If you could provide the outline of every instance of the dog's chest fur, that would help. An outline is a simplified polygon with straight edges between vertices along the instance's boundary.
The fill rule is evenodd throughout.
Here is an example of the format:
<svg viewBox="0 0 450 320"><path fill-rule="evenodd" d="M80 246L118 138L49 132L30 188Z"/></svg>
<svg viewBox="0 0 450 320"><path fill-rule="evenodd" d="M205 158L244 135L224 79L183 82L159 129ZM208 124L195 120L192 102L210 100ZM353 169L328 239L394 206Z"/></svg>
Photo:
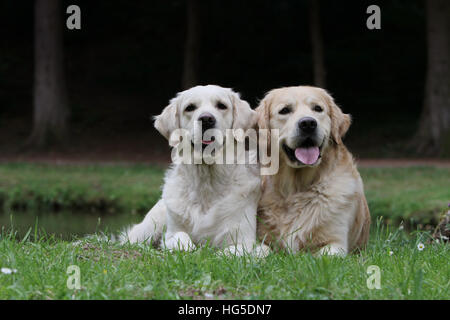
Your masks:
<svg viewBox="0 0 450 320"><path fill-rule="evenodd" d="M317 248L333 241L332 236L340 228L345 228L349 225L352 218L354 209L351 207L360 190L360 180L351 173L343 171L330 174L326 179L321 179L305 187L293 186L293 177L286 177L275 182L265 183L266 187L263 192L258 208L258 234L261 240L265 237L266 242L275 242L282 247L290 247L296 251L306 247ZM272 176L265 179L273 179Z"/></svg>
<svg viewBox="0 0 450 320"><path fill-rule="evenodd" d="M257 169L242 165L187 165L181 164L173 167L167 172L162 197L171 215L172 219L176 219L178 224L183 226L194 242L203 242L207 237L215 246L221 243L226 236L243 218L243 213L235 208L240 198L254 203L255 212L260 193L260 177Z"/></svg>

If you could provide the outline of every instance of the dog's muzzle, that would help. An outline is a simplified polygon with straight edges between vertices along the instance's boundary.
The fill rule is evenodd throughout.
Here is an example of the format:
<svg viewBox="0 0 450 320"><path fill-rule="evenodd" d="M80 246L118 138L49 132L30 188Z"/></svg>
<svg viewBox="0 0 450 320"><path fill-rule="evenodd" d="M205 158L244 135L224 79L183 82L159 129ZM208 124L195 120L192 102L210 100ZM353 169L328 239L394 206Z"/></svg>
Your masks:
<svg viewBox="0 0 450 320"><path fill-rule="evenodd" d="M214 116L210 113L205 112L201 114L198 119L200 122L202 126L202 145L205 146L214 142L215 141L215 137L213 136L209 139L208 140L204 140L203 136L205 132L207 130L215 128L216 120Z"/></svg>

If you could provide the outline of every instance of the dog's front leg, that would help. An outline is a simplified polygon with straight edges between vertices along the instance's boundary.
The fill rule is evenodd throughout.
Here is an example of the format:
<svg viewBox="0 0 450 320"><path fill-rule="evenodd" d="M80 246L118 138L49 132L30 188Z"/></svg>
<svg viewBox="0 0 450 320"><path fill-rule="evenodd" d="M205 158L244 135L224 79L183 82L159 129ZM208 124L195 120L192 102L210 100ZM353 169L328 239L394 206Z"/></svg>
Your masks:
<svg viewBox="0 0 450 320"><path fill-rule="evenodd" d="M343 257L347 255L349 246L348 245L349 230L348 223L343 222L339 223L341 221L330 222L331 226L326 232L330 235L334 235L327 240L329 241L325 241L326 245L319 250L318 255L324 255L341 256ZM343 214L335 213L335 216L343 216Z"/></svg>
<svg viewBox="0 0 450 320"><path fill-rule="evenodd" d="M243 218L229 233L229 243L233 243L224 249L225 255L233 255L237 256L250 255L255 257L262 258L266 257L270 252L270 248L263 244L256 244L256 209L253 205L245 207L245 213Z"/></svg>
<svg viewBox="0 0 450 320"><path fill-rule="evenodd" d="M124 243L128 240L130 243L145 242L150 243L154 242L155 244L162 239L163 230L166 224L166 207L163 200L159 200L155 206L150 210L141 223L135 225L121 235L121 242Z"/></svg>
<svg viewBox="0 0 450 320"><path fill-rule="evenodd" d="M195 245L188 234L185 231L181 223L174 218L174 214L168 210L167 219L167 230L164 237L162 241L161 247L168 250L172 250L191 251L196 249Z"/></svg>

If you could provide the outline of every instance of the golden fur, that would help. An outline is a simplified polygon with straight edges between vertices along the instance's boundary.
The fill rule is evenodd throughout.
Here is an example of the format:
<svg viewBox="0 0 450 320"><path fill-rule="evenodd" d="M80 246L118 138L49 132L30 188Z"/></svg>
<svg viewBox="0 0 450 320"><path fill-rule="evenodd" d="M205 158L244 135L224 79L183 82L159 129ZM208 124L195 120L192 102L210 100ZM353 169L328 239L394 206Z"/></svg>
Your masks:
<svg viewBox="0 0 450 320"><path fill-rule="evenodd" d="M269 92L261 102L256 110L258 114L258 125L260 129L280 129L279 141L268 141L279 144L280 166L277 174L263 177L262 196L258 206L258 236L273 247L280 246L296 252L303 249L318 250L323 254L346 254L357 248L363 247L368 241L370 225L370 214L364 194L363 184L351 154L343 144L342 139L351 124L350 116L342 112L333 99L324 89L302 86L276 89ZM281 143L289 143L299 119L305 116L310 116L317 120L319 135L323 136L323 144L321 148L321 158L313 165L305 165L291 162L281 147ZM279 115L279 111L285 104L294 109L287 117ZM314 111L315 104L324 108L320 113Z"/></svg>

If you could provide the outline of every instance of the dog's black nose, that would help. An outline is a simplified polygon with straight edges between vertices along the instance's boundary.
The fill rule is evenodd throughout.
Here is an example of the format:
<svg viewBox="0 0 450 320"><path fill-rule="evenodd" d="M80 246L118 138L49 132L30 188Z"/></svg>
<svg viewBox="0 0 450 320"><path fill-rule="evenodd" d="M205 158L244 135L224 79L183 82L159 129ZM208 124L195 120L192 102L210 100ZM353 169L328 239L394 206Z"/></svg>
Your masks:
<svg viewBox="0 0 450 320"><path fill-rule="evenodd" d="M208 113L202 113L198 119L200 122L201 120L203 130L210 128L213 128L216 122L216 120L214 116L212 114Z"/></svg>
<svg viewBox="0 0 450 320"><path fill-rule="evenodd" d="M301 132L309 134L314 132L317 127L317 122L314 118L310 117L305 117L301 119L300 119L298 123L298 127L300 128Z"/></svg>

